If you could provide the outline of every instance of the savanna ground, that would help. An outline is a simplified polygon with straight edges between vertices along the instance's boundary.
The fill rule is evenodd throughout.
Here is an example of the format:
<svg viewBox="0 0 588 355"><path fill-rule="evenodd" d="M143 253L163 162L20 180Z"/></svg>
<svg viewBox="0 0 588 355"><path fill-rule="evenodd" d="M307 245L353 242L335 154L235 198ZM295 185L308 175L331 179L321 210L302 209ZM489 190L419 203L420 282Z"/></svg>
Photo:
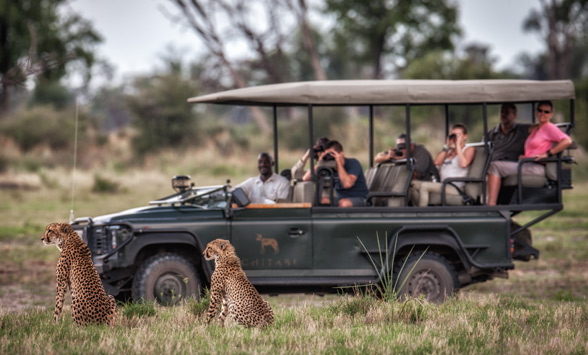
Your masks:
<svg viewBox="0 0 588 355"><path fill-rule="evenodd" d="M204 327L203 307L190 301L180 306L167 308L150 305L119 305L120 321L116 327L97 326L81 327L72 324L70 308L66 307L61 321L55 326L52 321L55 286L54 272L59 250L43 246L40 237L47 223L68 220L71 203L71 171L42 169L36 174L0 177L0 241L0 354L33 353L338 353L588 353L588 221L584 216L588 206L588 183L576 177L574 190L565 191L565 210L533 227L534 245L541 251L540 260L518 262L509 279L499 279L465 288L443 305L436 305L417 300L402 302L384 302L371 297L296 295L264 296L273 306L276 321L273 327L264 330L248 329L229 323L224 328L217 325ZM183 171L173 171L165 161L174 160L170 157L154 165L151 171L123 171L78 172L76 176L75 208L77 217L100 215L146 204L149 200L170 194L169 177ZM220 170L217 176L199 175L196 171L190 172L198 185L224 183L220 176L242 177L255 173L255 167L243 167L236 162L228 171ZM517 217L518 223L530 220L533 214ZM198 165L198 159L207 160L192 155L192 164Z"/></svg>

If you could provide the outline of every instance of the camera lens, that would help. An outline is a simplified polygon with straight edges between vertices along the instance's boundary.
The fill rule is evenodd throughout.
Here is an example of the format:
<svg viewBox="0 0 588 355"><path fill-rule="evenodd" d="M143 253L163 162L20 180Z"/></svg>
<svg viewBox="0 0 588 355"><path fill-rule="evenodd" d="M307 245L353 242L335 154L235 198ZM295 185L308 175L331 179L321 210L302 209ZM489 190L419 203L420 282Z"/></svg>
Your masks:
<svg viewBox="0 0 588 355"><path fill-rule="evenodd" d="M331 161L335 159L332 155L331 153L326 153L323 157L323 161Z"/></svg>

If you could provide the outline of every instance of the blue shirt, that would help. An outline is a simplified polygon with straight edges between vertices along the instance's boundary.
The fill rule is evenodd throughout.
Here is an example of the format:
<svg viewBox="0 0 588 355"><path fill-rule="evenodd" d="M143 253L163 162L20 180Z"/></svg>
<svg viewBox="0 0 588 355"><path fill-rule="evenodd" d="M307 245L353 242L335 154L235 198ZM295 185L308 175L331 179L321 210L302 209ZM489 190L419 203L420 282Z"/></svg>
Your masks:
<svg viewBox="0 0 588 355"><path fill-rule="evenodd" d="M335 188L338 198L350 198L354 197L365 198L368 193L368 189L366 183L365 177L363 173L363 169L361 165L357 159L351 158L344 158L344 168L347 173L352 175L357 176L357 178L353 186L347 189L343 188L342 183L338 180Z"/></svg>

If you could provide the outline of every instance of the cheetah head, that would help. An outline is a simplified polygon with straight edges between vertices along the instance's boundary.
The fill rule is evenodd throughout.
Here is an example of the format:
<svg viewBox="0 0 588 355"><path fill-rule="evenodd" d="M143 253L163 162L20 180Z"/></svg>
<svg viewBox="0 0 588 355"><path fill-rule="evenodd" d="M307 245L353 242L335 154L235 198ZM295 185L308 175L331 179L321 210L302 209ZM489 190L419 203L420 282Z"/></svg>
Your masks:
<svg viewBox="0 0 588 355"><path fill-rule="evenodd" d="M230 254L234 254L234 248L229 241L221 239L217 239L208 243L208 244L203 254L206 260L218 259L219 256Z"/></svg>
<svg viewBox="0 0 588 355"><path fill-rule="evenodd" d="M45 232L42 236L41 239L45 245L49 246L50 245L56 245L61 251L60 247L64 239L64 236L68 235L71 232L73 232L73 230L69 224L63 223L52 223L47 226Z"/></svg>

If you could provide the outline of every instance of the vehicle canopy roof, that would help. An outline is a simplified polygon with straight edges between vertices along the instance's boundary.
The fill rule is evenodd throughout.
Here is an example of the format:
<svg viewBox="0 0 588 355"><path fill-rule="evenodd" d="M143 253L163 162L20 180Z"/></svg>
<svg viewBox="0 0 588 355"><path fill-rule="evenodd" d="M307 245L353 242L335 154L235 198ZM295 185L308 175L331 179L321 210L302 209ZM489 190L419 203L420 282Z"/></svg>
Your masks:
<svg viewBox="0 0 588 355"><path fill-rule="evenodd" d="M257 86L214 93L187 99L191 103L205 103L268 106L345 105L357 106L366 105L408 104L467 104L517 102L530 102L544 100L574 99L574 85L570 80L550 81L517 80L355 80L334 80L328 81L295 82Z"/></svg>

